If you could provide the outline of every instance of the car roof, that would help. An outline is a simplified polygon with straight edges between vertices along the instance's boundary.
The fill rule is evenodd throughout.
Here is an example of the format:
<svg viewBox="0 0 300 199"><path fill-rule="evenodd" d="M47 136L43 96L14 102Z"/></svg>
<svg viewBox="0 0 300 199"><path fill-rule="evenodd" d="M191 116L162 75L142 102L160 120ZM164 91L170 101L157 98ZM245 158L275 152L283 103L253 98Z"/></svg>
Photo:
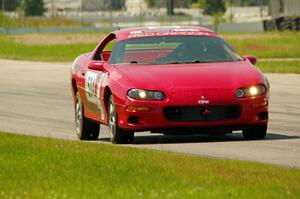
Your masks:
<svg viewBox="0 0 300 199"><path fill-rule="evenodd" d="M155 36L175 36L180 35L185 36L216 36L216 33L209 29L197 26L154 26L152 27L143 27L127 28L119 30L114 31L113 33L115 34L118 41L123 40L134 38L148 37Z"/></svg>

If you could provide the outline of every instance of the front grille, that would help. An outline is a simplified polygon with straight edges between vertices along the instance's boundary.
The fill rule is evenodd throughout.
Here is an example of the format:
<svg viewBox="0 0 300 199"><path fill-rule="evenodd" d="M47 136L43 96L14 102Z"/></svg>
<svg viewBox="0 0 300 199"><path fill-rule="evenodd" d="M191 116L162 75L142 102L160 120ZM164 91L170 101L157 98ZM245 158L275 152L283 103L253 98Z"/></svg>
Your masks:
<svg viewBox="0 0 300 199"><path fill-rule="evenodd" d="M166 107L163 112L166 119L172 121L220 121L225 120L236 119L240 117L241 113L241 107L237 105L231 105L227 106L216 106L198 107L200 106L194 107Z"/></svg>

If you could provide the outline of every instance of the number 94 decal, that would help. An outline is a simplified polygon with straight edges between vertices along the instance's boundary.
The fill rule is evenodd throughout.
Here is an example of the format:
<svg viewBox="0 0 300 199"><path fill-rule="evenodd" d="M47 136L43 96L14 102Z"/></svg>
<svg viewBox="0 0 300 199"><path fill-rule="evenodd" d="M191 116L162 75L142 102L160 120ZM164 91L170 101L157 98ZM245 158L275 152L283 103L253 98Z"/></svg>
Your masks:
<svg viewBox="0 0 300 199"><path fill-rule="evenodd" d="M85 84L85 90L86 96L88 101L97 105L101 113L101 118L104 117L103 110L103 106L100 97L101 90L104 78L106 74L107 73L94 73L96 72L87 71L86 75Z"/></svg>

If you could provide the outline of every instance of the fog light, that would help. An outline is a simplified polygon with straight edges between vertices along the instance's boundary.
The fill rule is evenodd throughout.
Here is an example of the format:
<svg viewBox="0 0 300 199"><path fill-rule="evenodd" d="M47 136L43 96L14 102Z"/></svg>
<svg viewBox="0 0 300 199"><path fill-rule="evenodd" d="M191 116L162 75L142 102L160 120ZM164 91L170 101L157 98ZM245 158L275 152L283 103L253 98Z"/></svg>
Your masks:
<svg viewBox="0 0 300 199"><path fill-rule="evenodd" d="M133 124L137 124L138 122L138 117L134 116L130 116L128 119L128 123Z"/></svg>
<svg viewBox="0 0 300 199"><path fill-rule="evenodd" d="M258 119L260 120L264 120L268 119L268 112L266 111L264 112L260 112L258 115Z"/></svg>

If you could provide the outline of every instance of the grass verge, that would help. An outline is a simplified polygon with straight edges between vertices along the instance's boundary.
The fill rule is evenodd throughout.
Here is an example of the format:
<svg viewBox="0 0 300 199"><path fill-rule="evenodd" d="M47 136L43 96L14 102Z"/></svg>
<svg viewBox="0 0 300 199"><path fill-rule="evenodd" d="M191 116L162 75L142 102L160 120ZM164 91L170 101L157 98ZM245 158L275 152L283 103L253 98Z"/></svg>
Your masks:
<svg viewBox="0 0 300 199"><path fill-rule="evenodd" d="M226 160L218 160L200 157L194 157L171 153L136 149L110 145L88 143L29 137L4 133L0 133L0 198L201 198L279 198L297 198L300 194L300 170L275 166L242 161Z"/></svg>
<svg viewBox="0 0 300 199"><path fill-rule="evenodd" d="M273 32L255 33L233 34L225 34L224 37L241 55L254 55L260 58L291 58L300 57L300 45L298 45L300 42L300 32L286 32Z"/></svg>
<svg viewBox="0 0 300 199"><path fill-rule="evenodd" d="M43 44L45 45L38 44L32 45L15 42L11 37L4 36L0 37L0 57L7 59L24 60L37 61L60 62L72 62L75 58L81 54L92 51L96 47L96 43L94 44L79 43L67 44Z"/></svg>
<svg viewBox="0 0 300 199"><path fill-rule="evenodd" d="M268 73L291 73L300 74L300 62L299 60L289 61L259 61L258 59L257 67L261 69L263 72Z"/></svg>

